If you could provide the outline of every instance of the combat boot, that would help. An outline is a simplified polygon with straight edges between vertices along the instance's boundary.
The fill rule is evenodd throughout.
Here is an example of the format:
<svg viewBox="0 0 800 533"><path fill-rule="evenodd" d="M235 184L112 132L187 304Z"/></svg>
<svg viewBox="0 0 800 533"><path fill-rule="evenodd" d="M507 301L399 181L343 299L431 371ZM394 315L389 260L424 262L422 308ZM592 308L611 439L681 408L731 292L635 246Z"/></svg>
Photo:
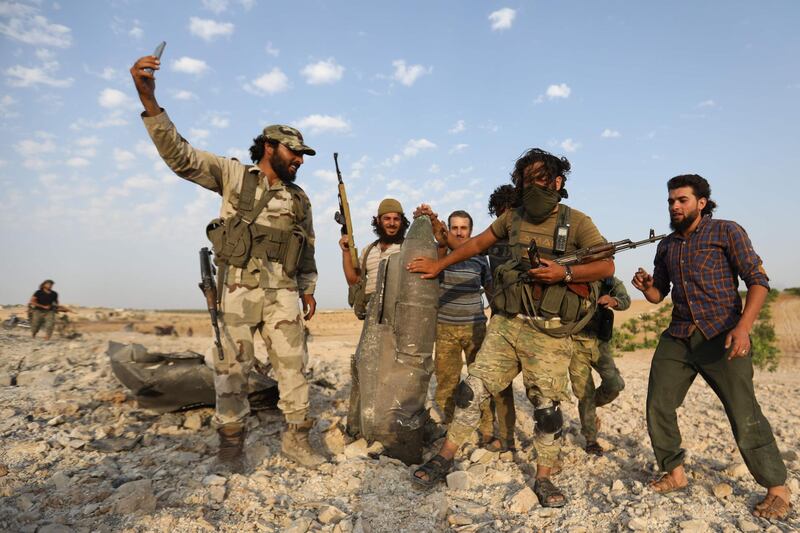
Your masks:
<svg viewBox="0 0 800 533"><path fill-rule="evenodd" d="M219 445L217 453L217 459L215 467L215 471L219 473L243 473L246 468L246 458L243 449L246 436L246 429L243 423L230 423L222 425L218 429Z"/></svg>
<svg viewBox="0 0 800 533"><path fill-rule="evenodd" d="M315 468L321 464L327 462L326 458L315 452L310 443L309 438L309 433L312 426L312 420L305 420L304 422L296 424L288 423L288 428L283 432L281 450L283 455L291 459L302 466L309 468Z"/></svg>

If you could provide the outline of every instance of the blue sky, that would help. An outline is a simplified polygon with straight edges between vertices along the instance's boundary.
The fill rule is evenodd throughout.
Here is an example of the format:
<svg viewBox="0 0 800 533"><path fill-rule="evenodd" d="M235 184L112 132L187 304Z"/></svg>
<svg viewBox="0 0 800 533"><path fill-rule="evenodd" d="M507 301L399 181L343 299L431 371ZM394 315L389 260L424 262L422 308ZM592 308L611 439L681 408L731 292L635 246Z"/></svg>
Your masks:
<svg viewBox="0 0 800 533"><path fill-rule="evenodd" d="M337 203L332 153L338 151L354 214L358 246L373 240L369 221L382 197L396 196L408 211L423 201L444 215L455 209L470 210L480 231L491 222L485 208L490 191L507 181L515 158L534 145L568 157L574 166L567 183L571 205L590 214L607 239L644 238L649 228L668 232L665 181L673 175L696 171L710 180L719 218L735 219L747 229L776 287L800 286L800 255L795 230L800 109L800 35L796 30L800 6L796 1L734 2L535 1L531 2L268 2L264 0L130 1L98 2L0 2L0 216L3 259L0 263L0 303L25 302L41 280L53 277L65 303L142 308L201 308L196 250L205 245L204 225L218 213L219 197L171 174L154 152L138 115L141 109L127 69L163 39L168 43L157 79L157 95L184 136L197 147L242 159L253 138L268 123L298 125L317 152L299 171L298 182L313 200L320 279L316 296L321 307L345 307L346 293L333 215ZM653 246L617 257L617 275L628 282L637 266L652 267Z"/></svg>

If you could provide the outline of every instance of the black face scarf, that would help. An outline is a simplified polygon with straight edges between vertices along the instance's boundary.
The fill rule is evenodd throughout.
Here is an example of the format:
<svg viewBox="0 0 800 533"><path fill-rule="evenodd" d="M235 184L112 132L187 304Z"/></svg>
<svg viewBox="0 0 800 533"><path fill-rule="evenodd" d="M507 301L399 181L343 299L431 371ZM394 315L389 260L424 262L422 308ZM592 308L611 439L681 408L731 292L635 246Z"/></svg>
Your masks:
<svg viewBox="0 0 800 533"><path fill-rule="evenodd" d="M523 193L523 204L525 212L530 221L535 224L542 223L549 216L560 201L562 197L559 192L550 188L537 185L531 185L526 187Z"/></svg>

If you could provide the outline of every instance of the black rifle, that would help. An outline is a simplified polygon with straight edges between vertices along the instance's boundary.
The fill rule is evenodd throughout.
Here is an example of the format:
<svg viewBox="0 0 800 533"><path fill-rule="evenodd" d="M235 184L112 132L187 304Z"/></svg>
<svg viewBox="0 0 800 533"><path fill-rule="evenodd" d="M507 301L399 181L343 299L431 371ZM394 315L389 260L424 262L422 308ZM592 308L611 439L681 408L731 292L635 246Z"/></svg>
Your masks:
<svg viewBox="0 0 800 533"><path fill-rule="evenodd" d="M565 266L588 263L602 259L611 258L618 252L633 249L639 246L654 243L666 237L664 234L656 236L654 230L650 228L649 238L639 241L634 242L629 239L608 243L580 249L563 255L553 260L557 264Z"/></svg>
<svg viewBox="0 0 800 533"><path fill-rule="evenodd" d="M215 343L220 361L224 361L224 355L220 337L220 332L218 320L218 308L217 289L214 278L215 270L210 259L211 253L207 247L203 247L200 251L201 283L200 281L199 286L205 297L215 335Z"/></svg>

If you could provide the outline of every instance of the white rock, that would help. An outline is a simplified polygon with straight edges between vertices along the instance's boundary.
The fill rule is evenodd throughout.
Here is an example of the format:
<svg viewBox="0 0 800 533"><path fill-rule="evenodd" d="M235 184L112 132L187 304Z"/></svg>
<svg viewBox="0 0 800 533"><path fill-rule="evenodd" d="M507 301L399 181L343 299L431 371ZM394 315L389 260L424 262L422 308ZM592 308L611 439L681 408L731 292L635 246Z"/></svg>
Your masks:
<svg viewBox="0 0 800 533"><path fill-rule="evenodd" d="M287 528L283 530L286 533L306 533L309 529L313 520L304 516L293 521Z"/></svg>
<svg viewBox="0 0 800 533"><path fill-rule="evenodd" d="M227 482L226 478L218 475L209 475L202 479L203 485L208 486L216 486L223 485Z"/></svg>
<svg viewBox="0 0 800 533"><path fill-rule="evenodd" d="M7 387L12 385L13 379L12 375L7 373L0 373L0 387Z"/></svg>
<svg viewBox="0 0 800 533"><path fill-rule="evenodd" d="M646 531L648 528L648 524L646 520L642 518L637 517L630 520L627 525L628 529L632 531Z"/></svg>
<svg viewBox="0 0 800 533"><path fill-rule="evenodd" d="M733 491L732 487L726 483L719 483L713 487L713 493L716 497L720 499L724 499L732 495Z"/></svg>
<svg viewBox="0 0 800 533"><path fill-rule="evenodd" d="M479 463L483 457L491 452L483 448L476 448L470 456L470 461L473 463Z"/></svg>
<svg viewBox="0 0 800 533"><path fill-rule="evenodd" d="M465 471L456 471L448 474L446 478L448 488L455 490L468 490L471 484L469 474Z"/></svg>
<svg viewBox="0 0 800 533"><path fill-rule="evenodd" d="M326 505L321 508L318 514L317 519L321 524L325 525L339 522L348 515L336 507L331 505Z"/></svg>
<svg viewBox="0 0 800 533"><path fill-rule="evenodd" d="M762 529L760 526L751 521L746 519L740 518L738 522L739 529L744 533L755 533L761 531Z"/></svg>
<svg viewBox="0 0 800 533"><path fill-rule="evenodd" d="M20 372L17 376L17 386L29 386L35 388L54 388L56 381L58 375L44 370L38 370L36 371L26 371Z"/></svg>
<svg viewBox="0 0 800 533"><path fill-rule="evenodd" d="M623 482L621 480L617 479L612 483L611 487L611 491L614 492L621 492L625 490L625 486Z"/></svg>
<svg viewBox="0 0 800 533"><path fill-rule="evenodd" d="M704 533L710 531L708 524L704 520L694 519L692 520L684 521L680 522L679 526L682 533Z"/></svg>
<svg viewBox="0 0 800 533"><path fill-rule="evenodd" d="M70 485L70 477L64 473L59 471L52 476L50 480L54 485L58 491L62 491L67 489Z"/></svg>
<svg viewBox="0 0 800 533"><path fill-rule="evenodd" d="M742 463L737 463L730 466L726 469L726 473L730 476L736 478L741 478L748 475L749 471L746 465Z"/></svg>
<svg viewBox="0 0 800 533"><path fill-rule="evenodd" d="M474 520L470 516L462 514L452 514L447 517L448 523L452 526L460 526L472 524Z"/></svg>
<svg viewBox="0 0 800 533"><path fill-rule="evenodd" d="M112 512L119 514L130 514L136 512L141 512L150 513L154 511L156 506L156 498L153 492L151 480L147 479L143 479L126 483L120 486L112 496Z"/></svg>
<svg viewBox="0 0 800 533"><path fill-rule="evenodd" d="M346 458L350 459L360 457L367 457L368 444L364 438L358 440L351 443L344 448L344 454Z"/></svg>
<svg viewBox="0 0 800 533"><path fill-rule="evenodd" d="M63 415L58 415L48 420L47 425L52 427L57 426L62 424L66 421L66 417Z"/></svg>
<svg viewBox="0 0 800 533"><path fill-rule="evenodd" d="M203 425L203 420L199 413L190 413L187 414L183 424L184 428L196 431L201 429Z"/></svg>
<svg viewBox="0 0 800 533"><path fill-rule="evenodd" d="M526 486L515 494L510 500L509 507L509 511L513 513L522 514L528 513L532 509L538 504L538 500L531 488Z"/></svg>
<svg viewBox="0 0 800 533"><path fill-rule="evenodd" d="M213 485L208 488L209 495L212 500L216 502L220 502L224 501L226 491L224 485Z"/></svg>

